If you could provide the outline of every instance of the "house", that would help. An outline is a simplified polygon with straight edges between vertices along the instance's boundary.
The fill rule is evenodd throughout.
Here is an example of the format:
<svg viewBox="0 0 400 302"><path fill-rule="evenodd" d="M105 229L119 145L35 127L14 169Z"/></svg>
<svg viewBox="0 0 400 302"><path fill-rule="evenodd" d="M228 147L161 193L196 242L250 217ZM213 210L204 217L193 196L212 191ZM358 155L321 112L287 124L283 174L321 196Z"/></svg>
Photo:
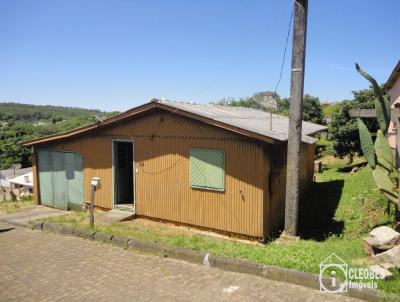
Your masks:
<svg viewBox="0 0 400 302"><path fill-rule="evenodd" d="M4 170L0 170L0 201L9 200L11 200L17 197L19 193L19 190L11 187L10 181L14 178L18 177L25 174L33 172L32 171L32 167L22 168L18 168L16 165L15 169L13 168Z"/></svg>
<svg viewBox="0 0 400 302"><path fill-rule="evenodd" d="M286 173L286 156L288 133L288 118L272 114L272 130L269 122L270 114L255 109L154 100L122 113L83 127L63 133L23 142L24 146L33 146L33 163L36 201L44 205L65 209L88 202L90 195L90 181L92 177L101 177L102 186L95 194L95 206L104 209L121 208L134 210L137 216L172 222L230 234L237 234L260 239L264 238L283 223ZM316 139L311 136L327 127L303 121L301 181L304 190L313 180L314 145Z"/></svg>
<svg viewBox="0 0 400 302"><path fill-rule="evenodd" d="M33 174L32 172L28 172L28 173L21 175L9 180L11 189L13 190L13 189L17 190L17 196L21 197L25 196L23 197L31 196L33 192L33 185L34 187L33 178Z"/></svg>
<svg viewBox="0 0 400 302"><path fill-rule="evenodd" d="M389 78L386 83L385 87L388 91L390 98L391 108L394 108L395 104L396 104L400 103L400 61L399 61L389 77ZM391 121L389 126L388 133L388 137L389 143L392 149L396 149L396 124Z"/></svg>
<svg viewBox="0 0 400 302"><path fill-rule="evenodd" d="M24 174L32 172L32 167L26 167L28 168L23 168L15 169L11 168L11 169L0 170L0 186L4 188L10 188L10 179L17 177Z"/></svg>

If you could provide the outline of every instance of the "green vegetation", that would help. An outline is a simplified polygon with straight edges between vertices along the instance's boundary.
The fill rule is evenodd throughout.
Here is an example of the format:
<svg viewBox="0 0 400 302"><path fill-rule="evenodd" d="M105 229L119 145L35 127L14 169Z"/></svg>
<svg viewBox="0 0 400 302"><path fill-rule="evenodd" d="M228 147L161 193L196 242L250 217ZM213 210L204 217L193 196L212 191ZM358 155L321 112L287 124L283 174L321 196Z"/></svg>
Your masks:
<svg viewBox="0 0 400 302"><path fill-rule="evenodd" d="M71 107L55 106L47 105L45 106L15 103L8 102L10 103L0 103L0 121L9 122L9 121L38 122L48 122L52 123L57 122L80 116L92 116L97 115L101 116L107 114L99 110L87 109Z"/></svg>
<svg viewBox="0 0 400 302"><path fill-rule="evenodd" d="M217 255L241 258L268 265L274 265L314 273L319 273L319 264L332 253L336 253L352 267L364 267L372 264L370 259L364 255L362 237L375 226L390 223L391 219L387 212L387 202L385 198L374 186L370 168L365 166L365 162L357 158L358 165L351 165L327 166L322 173L317 175L317 180L307 197L303 199L300 211L300 229L303 240L295 241L272 240L266 245L248 243L242 241L219 238L198 232L194 232L160 223L151 222L143 223L140 219L111 225L96 224L96 230L122 236L163 243L172 246L204 251ZM75 212L74 214L60 217L49 218L45 221L71 225L76 227L89 228L87 215L83 212ZM396 273L396 278L390 281L379 281L378 288L385 291L400 294L400 276ZM354 173L349 172L355 167L360 169Z"/></svg>
<svg viewBox="0 0 400 302"><path fill-rule="evenodd" d="M325 118L331 118L334 112L341 106L341 102L336 102L332 103L326 103L322 104L322 108L323 114Z"/></svg>
<svg viewBox="0 0 400 302"><path fill-rule="evenodd" d="M326 124L325 118L324 117L321 103L318 97L315 97L307 94L304 96L303 105L303 120L319 124Z"/></svg>
<svg viewBox="0 0 400 302"><path fill-rule="evenodd" d="M398 210L398 193L399 177L393 158L392 151L387 138L385 135L387 132L389 127L391 111L389 98L383 94L383 90L380 88L375 79L364 71L356 64L357 71L372 84L375 96L375 105L376 117L380 128L377 133L375 143L373 143L372 135L362 120L358 118L357 120L359 131L361 148L373 172L372 173L375 183L379 190L392 202L395 207L395 219L397 224L400 225L400 214Z"/></svg>
<svg viewBox="0 0 400 302"><path fill-rule="evenodd" d="M316 158L318 158L319 159L333 154L332 142L326 139L322 138L320 138L316 143Z"/></svg>
<svg viewBox="0 0 400 302"><path fill-rule="evenodd" d="M276 110L273 112L283 115L287 116L289 108L289 99L285 98L281 99L277 93L270 92L262 92L256 93L250 97L236 99L232 98L223 99L216 104L221 105L239 107L244 107L262 110L268 110L262 107L261 103L265 97L273 97L276 102L277 106ZM303 120L308 121L319 124L325 124L325 121L320 100L316 97L307 94L304 96L303 107Z"/></svg>
<svg viewBox="0 0 400 302"><path fill-rule="evenodd" d="M30 149L23 147L18 144L21 141L66 131L88 124L93 122L93 116L107 116L111 114L97 110L93 110L77 108L56 106L41 106L12 103L0 103L0 169L5 169L9 168L14 164L19 163L24 167L31 165L30 153Z"/></svg>
<svg viewBox="0 0 400 302"><path fill-rule="evenodd" d="M329 138L333 143L332 148L333 146L334 155L340 158L349 157L349 163L351 163L355 154L363 155L359 140L357 119L350 117L349 110L357 108L369 109L374 108L376 99L373 88L357 91L353 91L353 100L346 100L339 103L335 103L333 112L331 112L331 121L328 126L329 128ZM363 121L371 132L376 133L379 127L377 121L373 119L363 119Z"/></svg>
<svg viewBox="0 0 400 302"><path fill-rule="evenodd" d="M0 202L0 212L9 214L12 213L16 212L21 209L34 206L34 200L31 198L25 198L18 201L10 201L8 200Z"/></svg>

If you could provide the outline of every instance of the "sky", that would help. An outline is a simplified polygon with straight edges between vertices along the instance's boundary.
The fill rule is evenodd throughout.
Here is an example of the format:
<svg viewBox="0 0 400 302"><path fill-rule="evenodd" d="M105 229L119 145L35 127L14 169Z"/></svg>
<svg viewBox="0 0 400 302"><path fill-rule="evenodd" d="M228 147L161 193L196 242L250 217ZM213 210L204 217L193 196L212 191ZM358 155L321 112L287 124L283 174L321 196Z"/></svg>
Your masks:
<svg viewBox="0 0 400 302"><path fill-rule="evenodd" d="M292 0L191 0L108 0L0 0L0 102L16 102L32 104L47 104L101 109L106 111L125 110L147 102L153 97L202 103L214 102L227 97L246 97L260 91L273 91L278 81L292 7ZM318 97L323 101L338 101L351 98L353 90L368 88L368 82L355 71L354 62L358 63L381 83L386 81L400 57L400 46L398 16L400 9L400 0L309 0L309 8L305 76L305 92ZM282 97L290 96L291 30L282 78L277 91Z"/></svg>

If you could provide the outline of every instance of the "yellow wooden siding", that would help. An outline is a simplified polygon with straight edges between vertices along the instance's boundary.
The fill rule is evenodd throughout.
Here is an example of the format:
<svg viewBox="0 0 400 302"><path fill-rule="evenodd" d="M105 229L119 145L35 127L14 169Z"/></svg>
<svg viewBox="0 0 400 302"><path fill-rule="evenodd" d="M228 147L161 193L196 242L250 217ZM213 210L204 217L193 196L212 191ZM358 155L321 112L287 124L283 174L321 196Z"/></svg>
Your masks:
<svg viewBox="0 0 400 302"><path fill-rule="evenodd" d="M313 182L314 171L315 149L315 145L313 144L303 144L301 162L301 172L300 176L301 182L301 194L305 193L305 192Z"/></svg>
<svg viewBox="0 0 400 302"><path fill-rule="evenodd" d="M262 149L256 145L241 141L231 141L209 140L199 141L195 139L170 139L156 138L152 140L146 139L136 140L136 156L138 172L136 176L137 200L136 209L138 214L170 220L242 234L244 229L248 235L260 236L262 231L264 169L265 165ZM225 192L221 192L191 188L189 182L189 148L221 149L225 151ZM157 149L159 153L152 154L147 151ZM139 163L143 162L143 166Z"/></svg>
<svg viewBox="0 0 400 302"><path fill-rule="evenodd" d="M95 199L95 205L104 208L112 208L112 190L111 186L112 174L112 160L111 141L109 138L95 135L91 136L87 136L57 143L38 146L36 149L42 149L61 150L77 152L82 156L83 160L85 202L90 200L90 181L92 177L100 177L104 186L96 192Z"/></svg>
<svg viewBox="0 0 400 302"><path fill-rule="evenodd" d="M102 188L96 192L95 205L104 208L112 208L112 139L124 138L133 140L135 152L134 157L138 173L135 174L136 212L140 215L157 218L229 232L258 237L264 236L265 222L262 216L267 216L269 197L267 182L269 161L262 144L211 126L169 113L158 110L148 115L95 132L50 144L39 145L36 149L58 149L78 152L83 156L84 172L85 200L89 200L89 191L90 179L95 176L102 178ZM194 189L189 186L189 148L221 149L225 150L225 192Z"/></svg>
<svg viewBox="0 0 400 302"><path fill-rule="evenodd" d="M33 183L33 197L37 205L38 204L40 203L39 198L39 179L37 176L37 166L36 153L32 154L32 165Z"/></svg>
<svg viewBox="0 0 400 302"><path fill-rule="evenodd" d="M271 154L271 183L270 187L271 193L271 210L270 208L271 216L271 231L275 231L284 225L285 207L286 182L287 158L287 144L283 144L281 145L276 145L267 147L268 152ZM313 165L314 161L315 145L303 143L301 151L300 189L300 194L303 195L312 183L314 174Z"/></svg>

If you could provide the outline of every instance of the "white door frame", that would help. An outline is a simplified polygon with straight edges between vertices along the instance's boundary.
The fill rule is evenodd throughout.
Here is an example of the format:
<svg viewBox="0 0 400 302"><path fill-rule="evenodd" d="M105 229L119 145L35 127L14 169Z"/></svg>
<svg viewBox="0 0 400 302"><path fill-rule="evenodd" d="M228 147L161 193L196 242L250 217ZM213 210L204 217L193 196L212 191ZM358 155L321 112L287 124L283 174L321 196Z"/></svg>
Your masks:
<svg viewBox="0 0 400 302"><path fill-rule="evenodd" d="M136 169L135 164L134 139L112 139L111 150L112 148L112 202L113 208L114 210L116 206L115 201L115 184L114 186L115 181L115 177L114 156L114 142L127 142L132 143L132 165L133 185L133 208L136 213L136 180L135 173Z"/></svg>

